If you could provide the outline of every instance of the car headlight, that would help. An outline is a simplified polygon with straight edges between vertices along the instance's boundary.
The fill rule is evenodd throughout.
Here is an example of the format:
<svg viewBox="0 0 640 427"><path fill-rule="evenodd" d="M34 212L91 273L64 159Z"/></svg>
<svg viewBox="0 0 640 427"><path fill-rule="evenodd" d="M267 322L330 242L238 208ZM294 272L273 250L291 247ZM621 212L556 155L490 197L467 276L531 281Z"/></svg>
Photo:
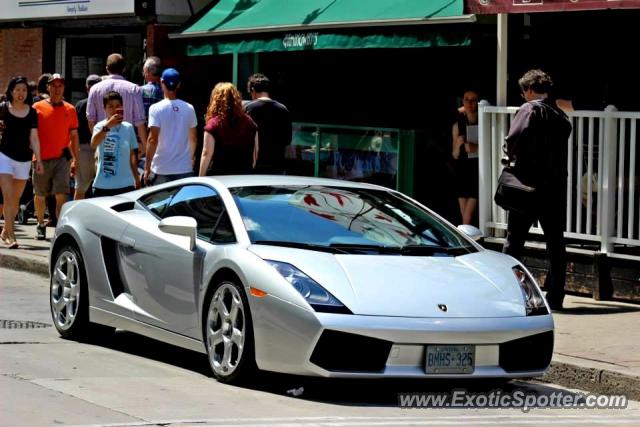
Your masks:
<svg viewBox="0 0 640 427"><path fill-rule="evenodd" d="M324 312L348 314L352 314L352 312L334 296L311 278L291 264L277 261L264 260L272 266L301 294L316 312Z"/></svg>
<svg viewBox="0 0 640 427"><path fill-rule="evenodd" d="M527 316L540 315L550 314L547 308L543 297L533 278L520 266L514 266L512 269L517 279L521 289L525 305Z"/></svg>

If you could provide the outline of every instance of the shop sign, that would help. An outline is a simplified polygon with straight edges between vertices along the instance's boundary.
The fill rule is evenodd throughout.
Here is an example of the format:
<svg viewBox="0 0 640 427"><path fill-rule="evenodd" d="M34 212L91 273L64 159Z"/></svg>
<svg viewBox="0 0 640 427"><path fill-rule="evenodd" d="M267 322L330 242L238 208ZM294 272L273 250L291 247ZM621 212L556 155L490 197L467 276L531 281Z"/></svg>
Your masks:
<svg viewBox="0 0 640 427"><path fill-rule="evenodd" d="M283 39L283 46L288 49L293 48L302 48L315 47L318 43L318 39L319 33L315 32L311 32L309 33L294 33L286 34Z"/></svg>
<svg viewBox="0 0 640 427"><path fill-rule="evenodd" d="M0 21L57 18L82 17L86 16L134 14L134 6L135 0L21 0L2 0L2 13L0 16Z"/></svg>
<svg viewBox="0 0 640 427"><path fill-rule="evenodd" d="M479 14L514 13L548 12L555 11L586 10L594 9L633 8L640 8L640 3L636 0L465 0L465 9L468 13Z"/></svg>

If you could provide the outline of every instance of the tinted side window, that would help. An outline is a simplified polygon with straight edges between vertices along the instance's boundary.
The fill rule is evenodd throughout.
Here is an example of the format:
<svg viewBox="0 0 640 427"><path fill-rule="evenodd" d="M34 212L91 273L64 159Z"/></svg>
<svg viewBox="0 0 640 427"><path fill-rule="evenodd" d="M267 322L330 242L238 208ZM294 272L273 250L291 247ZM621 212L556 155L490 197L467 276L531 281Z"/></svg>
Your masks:
<svg viewBox="0 0 640 427"><path fill-rule="evenodd" d="M146 206L149 210L159 217L162 217L165 211L169 205L173 197L180 188L172 188L170 189L162 190L151 194L144 197L139 200L142 204Z"/></svg>
<svg viewBox="0 0 640 427"><path fill-rule="evenodd" d="M199 237L208 240L212 239L215 229L224 210L224 207L217 193L209 187L200 185L189 185L182 188L173 198L168 208L164 213L163 218L174 216L189 216L194 218L197 223L197 232Z"/></svg>

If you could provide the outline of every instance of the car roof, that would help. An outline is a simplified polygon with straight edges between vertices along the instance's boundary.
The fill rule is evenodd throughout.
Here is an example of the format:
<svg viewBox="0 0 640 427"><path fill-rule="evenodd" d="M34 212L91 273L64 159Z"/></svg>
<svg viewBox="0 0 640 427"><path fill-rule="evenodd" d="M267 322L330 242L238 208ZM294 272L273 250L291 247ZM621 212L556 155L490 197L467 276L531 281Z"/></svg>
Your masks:
<svg viewBox="0 0 640 427"><path fill-rule="evenodd" d="M223 175L217 176L190 178L183 180L183 182L203 182L214 181L227 188L261 186L307 186L312 185L351 188L361 188L390 190L388 188L382 187L377 185L333 179L313 177L294 176L286 175Z"/></svg>

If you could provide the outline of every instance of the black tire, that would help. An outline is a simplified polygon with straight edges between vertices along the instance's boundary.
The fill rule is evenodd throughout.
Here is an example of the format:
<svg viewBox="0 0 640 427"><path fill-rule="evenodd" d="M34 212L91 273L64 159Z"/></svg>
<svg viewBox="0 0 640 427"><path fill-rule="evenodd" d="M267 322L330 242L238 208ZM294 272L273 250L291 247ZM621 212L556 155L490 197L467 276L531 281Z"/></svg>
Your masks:
<svg viewBox="0 0 640 427"><path fill-rule="evenodd" d="M94 339L113 333L115 328L89 323L89 301L87 277L82 255L75 245L67 244L56 252L50 280L50 306L53 322L58 332L64 339L83 340Z"/></svg>
<svg viewBox="0 0 640 427"><path fill-rule="evenodd" d="M257 375L257 367L255 361L255 352L252 319L247 297L242 286L236 280L224 279L215 285L211 292L208 292L208 298L203 325L203 334L209 362L213 375L218 381L230 384L240 384L248 382ZM232 340L230 352L231 356L228 365L232 366L231 373L224 367L219 353L220 345L209 346L209 338L213 330L220 330L222 335L228 334L228 330L224 332L222 315L215 318L220 311L211 307L220 299L231 316L232 302L228 299L233 297L234 293L242 303L242 316L236 316L235 321L231 320L231 334L225 338ZM243 328L243 343L241 352L236 342L230 338L238 327ZM227 351L222 343L223 353ZM235 351L232 350L235 344Z"/></svg>

